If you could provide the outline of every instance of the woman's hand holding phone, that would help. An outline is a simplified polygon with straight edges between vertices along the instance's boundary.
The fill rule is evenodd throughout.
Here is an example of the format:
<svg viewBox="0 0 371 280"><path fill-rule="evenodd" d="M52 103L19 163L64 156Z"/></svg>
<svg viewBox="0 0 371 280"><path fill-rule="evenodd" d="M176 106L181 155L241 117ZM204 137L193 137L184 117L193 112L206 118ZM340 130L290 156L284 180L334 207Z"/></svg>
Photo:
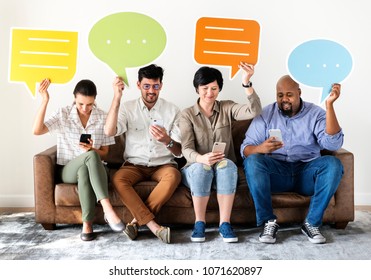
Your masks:
<svg viewBox="0 0 371 280"><path fill-rule="evenodd" d="M203 155L199 155L197 158L197 162L198 162L211 166L221 160L226 156L224 154L226 143L222 142L215 142L213 146L212 151Z"/></svg>
<svg viewBox="0 0 371 280"><path fill-rule="evenodd" d="M80 148L81 148L86 151L90 151L92 149L93 143L93 142L91 138L91 134L81 134L80 138L80 142L79 144Z"/></svg>

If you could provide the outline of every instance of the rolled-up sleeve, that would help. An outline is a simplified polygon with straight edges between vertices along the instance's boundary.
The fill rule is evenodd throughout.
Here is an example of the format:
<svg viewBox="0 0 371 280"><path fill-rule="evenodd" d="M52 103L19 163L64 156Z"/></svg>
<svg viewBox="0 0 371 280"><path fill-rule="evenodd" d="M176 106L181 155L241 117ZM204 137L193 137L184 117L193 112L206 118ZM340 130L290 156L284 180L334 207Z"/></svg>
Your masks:
<svg viewBox="0 0 371 280"><path fill-rule="evenodd" d="M248 128L245 134L245 137L240 147L240 152L241 156L244 160L245 156L244 155L244 150L246 146L254 145L256 146L260 144L265 141L265 135L264 133L266 129L264 120L263 119L261 115L258 115L260 116L255 117Z"/></svg>
<svg viewBox="0 0 371 280"><path fill-rule="evenodd" d="M179 143L181 143L181 138L180 121L181 116L180 109L178 113L177 113L170 131L169 134L170 137L175 141Z"/></svg>
<svg viewBox="0 0 371 280"><path fill-rule="evenodd" d="M193 163L191 162L196 162L196 157L200 154L196 151L195 146L195 137L194 133L193 126L190 116L190 110L184 110L181 114L179 124L181 136L182 153L188 162Z"/></svg>
<svg viewBox="0 0 371 280"><path fill-rule="evenodd" d="M330 135L325 132L323 134L321 138L319 141L320 144L322 149L333 151L340 149L342 147L344 138L343 130L341 129L339 132L333 135Z"/></svg>
<svg viewBox="0 0 371 280"><path fill-rule="evenodd" d="M234 119L237 120L242 120L249 119L253 118L261 113L262 109L261 103L259 98L255 91L252 94L247 97L247 101L246 104L242 104L234 103L233 107L232 108L232 114Z"/></svg>
<svg viewBox="0 0 371 280"><path fill-rule="evenodd" d="M116 127L117 127L116 136L120 135L126 132L127 130L127 117L126 108L123 106L122 105L118 114L118 119Z"/></svg>

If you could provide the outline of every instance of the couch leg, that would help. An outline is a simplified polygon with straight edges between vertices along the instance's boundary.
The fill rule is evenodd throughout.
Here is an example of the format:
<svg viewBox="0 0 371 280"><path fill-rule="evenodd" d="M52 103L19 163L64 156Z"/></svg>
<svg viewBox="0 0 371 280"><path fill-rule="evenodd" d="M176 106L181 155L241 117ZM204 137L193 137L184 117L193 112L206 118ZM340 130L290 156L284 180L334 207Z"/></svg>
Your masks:
<svg viewBox="0 0 371 280"><path fill-rule="evenodd" d="M335 222L334 228L335 227L337 229L345 229L348 223L349 222Z"/></svg>
<svg viewBox="0 0 371 280"><path fill-rule="evenodd" d="M55 230L56 228L56 224L44 223L41 224L45 230Z"/></svg>

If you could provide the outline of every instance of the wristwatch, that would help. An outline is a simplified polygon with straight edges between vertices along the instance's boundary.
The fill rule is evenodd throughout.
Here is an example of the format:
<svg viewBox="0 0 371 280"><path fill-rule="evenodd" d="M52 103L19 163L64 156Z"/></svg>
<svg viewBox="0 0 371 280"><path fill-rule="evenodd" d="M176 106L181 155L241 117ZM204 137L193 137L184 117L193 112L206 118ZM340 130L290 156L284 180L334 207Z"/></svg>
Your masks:
<svg viewBox="0 0 371 280"><path fill-rule="evenodd" d="M174 144L174 142L172 139L166 146L166 148L172 148Z"/></svg>
<svg viewBox="0 0 371 280"><path fill-rule="evenodd" d="M252 87L252 83L250 80L247 84L243 84L242 82L242 86L245 88L249 88Z"/></svg>

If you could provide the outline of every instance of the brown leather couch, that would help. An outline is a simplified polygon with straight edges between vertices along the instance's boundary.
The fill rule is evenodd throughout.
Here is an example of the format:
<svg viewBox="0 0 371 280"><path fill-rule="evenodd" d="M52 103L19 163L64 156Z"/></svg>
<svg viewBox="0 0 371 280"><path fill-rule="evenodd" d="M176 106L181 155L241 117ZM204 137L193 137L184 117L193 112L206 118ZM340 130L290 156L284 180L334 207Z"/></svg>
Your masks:
<svg viewBox="0 0 371 280"><path fill-rule="evenodd" d="M57 224L81 224L81 211L76 184L64 184L55 176L56 162L56 145L44 151L35 155L33 159L34 167L35 218L37 223L41 223L45 229L55 229ZM349 222L354 220L354 158L352 153L344 149L340 149L332 154L340 159L344 167L344 175L336 193L330 202L324 216L323 222L332 224L337 228L345 228ZM253 202L248 189L242 166L242 160L239 153L240 146L250 121L238 121L234 123L231 137L234 139L235 152L238 157L239 173L239 180L231 218L232 224L244 224L248 226L255 226L255 211ZM195 221L190 190L184 186L180 184L173 196L163 207L155 218L160 224L187 225L192 225ZM304 220L311 198L294 193L273 194L273 207L279 223L299 223ZM116 138L116 144L111 146L108 163L110 177L122 163L123 145L124 140L122 136ZM111 202L116 211L125 223L131 221L132 217L130 213L120 200L110 183L109 189ZM218 206L215 193L212 193L207 210L207 224L219 223ZM144 200L155 186L155 182L146 181L136 184L135 189ZM95 223L104 223L102 208L97 204ZM185 163L181 161L180 166Z"/></svg>

